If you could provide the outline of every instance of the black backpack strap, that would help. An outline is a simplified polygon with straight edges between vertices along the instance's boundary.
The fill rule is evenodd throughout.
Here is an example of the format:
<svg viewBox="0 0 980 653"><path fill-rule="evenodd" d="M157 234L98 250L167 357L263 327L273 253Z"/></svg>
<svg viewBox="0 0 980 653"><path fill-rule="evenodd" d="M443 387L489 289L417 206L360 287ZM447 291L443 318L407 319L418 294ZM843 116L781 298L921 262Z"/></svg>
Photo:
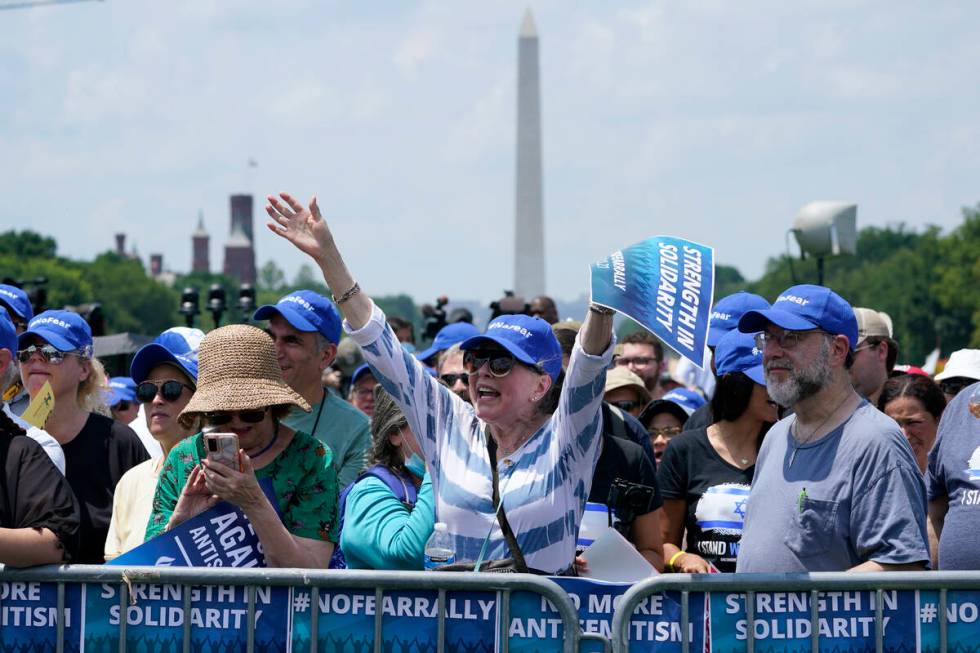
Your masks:
<svg viewBox="0 0 980 653"><path fill-rule="evenodd" d="M492 474L492 503L497 506L496 516L503 535L511 552L517 571L521 573L528 573L529 571L522 552L507 519L499 493L499 481L496 452L497 448L496 443L488 431L487 436L487 446L490 459Z"/></svg>

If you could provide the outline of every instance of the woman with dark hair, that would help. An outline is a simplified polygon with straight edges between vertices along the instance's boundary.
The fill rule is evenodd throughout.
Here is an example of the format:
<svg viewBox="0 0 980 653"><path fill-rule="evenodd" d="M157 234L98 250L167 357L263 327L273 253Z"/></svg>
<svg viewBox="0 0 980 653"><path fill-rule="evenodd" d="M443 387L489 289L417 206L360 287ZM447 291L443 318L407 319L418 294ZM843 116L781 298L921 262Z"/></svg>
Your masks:
<svg viewBox="0 0 980 653"><path fill-rule="evenodd" d="M722 572L734 572L746 507L756 459L763 433L777 419L776 406L767 396L761 352L755 347L753 335L740 333L736 329L720 339L715 351L718 380L711 404L715 422L710 426L685 432L671 440L664 453L658 471L658 479L664 499L664 514L662 520L664 552L668 570L686 573L709 573L712 566ZM681 550L685 538L689 551Z"/></svg>
<svg viewBox="0 0 980 653"><path fill-rule="evenodd" d="M423 570L424 548L435 522L431 483L426 474L425 464L420 454L421 450L403 412L379 384L374 389L374 410L371 421L372 447L368 454L367 467L340 499L344 512L340 544L348 568L403 570Z"/></svg>
<svg viewBox="0 0 980 653"><path fill-rule="evenodd" d="M928 462L928 455L936 439L940 418L946 406L946 398L938 384L927 377L916 374L907 374L889 379L885 384L878 401L878 408L897 422L908 440L921 471L925 473Z"/></svg>

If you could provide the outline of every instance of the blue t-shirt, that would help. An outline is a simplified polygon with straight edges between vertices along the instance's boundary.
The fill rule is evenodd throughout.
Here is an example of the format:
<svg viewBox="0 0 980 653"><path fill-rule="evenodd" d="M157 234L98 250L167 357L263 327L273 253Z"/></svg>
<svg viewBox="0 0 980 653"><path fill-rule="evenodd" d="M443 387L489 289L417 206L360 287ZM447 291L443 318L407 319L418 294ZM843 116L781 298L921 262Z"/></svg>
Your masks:
<svg viewBox="0 0 980 653"><path fill-rule="evenodd" d="M796 448L791 432L797 416L786 417L771 428L760 449L745 518L736 572L778 572L843 571L869 560L888 565L929 561L926 527L926 507L924 483L909 444L896 423L864 400L846 422L820 439Z"/></svg>
<svg viewBox="0 0 980 653"><path fill-rule="evenodd" d="M940 536L939 549L939 568L943 570L980 570L980 496L980 420L969 412L969 398L980 384L975 384L962 390L946 408L940 421L936 443L930 453L926 478L929 500L948 501L948 508Z"/></svg>

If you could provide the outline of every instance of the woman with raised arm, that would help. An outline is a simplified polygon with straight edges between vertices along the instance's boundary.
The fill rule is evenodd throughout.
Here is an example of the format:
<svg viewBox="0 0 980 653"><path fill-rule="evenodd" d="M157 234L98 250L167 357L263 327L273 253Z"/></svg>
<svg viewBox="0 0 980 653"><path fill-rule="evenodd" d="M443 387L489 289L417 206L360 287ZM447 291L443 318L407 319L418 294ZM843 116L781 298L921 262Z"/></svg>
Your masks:
<svg viewBox="0 0 980 653"><path fill-rule="evenodd" d="M523 315L502 315L491 322L485 333L461 342L472 406L434 379L413 356L404 354L384 315L361 290L345 264L314 198L306 208L288 194L268 198L269 228L315 259L345 318L345 330L360 346L377 379L401 408L423 452L432 479L438 521L446 523L453 540L457 560L502 559L512 555L498 524L497 511L504 513L529 568L549 573L562 573L572 568L577 534L598 454L601 429L600 407L606 369L613 355L612 311L592 305L577 339L566 376L561 373L562 353L547 321ZM494 463L499 477L499 502L493 501L492 480Z"/></svg>

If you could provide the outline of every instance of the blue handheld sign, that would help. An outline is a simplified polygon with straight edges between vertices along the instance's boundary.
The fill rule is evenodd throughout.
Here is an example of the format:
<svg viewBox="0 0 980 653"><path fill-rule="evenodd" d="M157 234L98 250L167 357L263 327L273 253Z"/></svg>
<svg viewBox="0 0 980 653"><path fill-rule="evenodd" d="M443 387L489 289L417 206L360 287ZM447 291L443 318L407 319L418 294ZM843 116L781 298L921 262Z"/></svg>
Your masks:
<svg viewBox="0 0 980 653"><path fill-rule="evenodd" d="M669 236L656 236L616 252L591 266L591 302L616 310L626 315L656 335L666 344L700 368L705 364L705 348L713 296L714 274L713 248L683 239Z"/></svg>

